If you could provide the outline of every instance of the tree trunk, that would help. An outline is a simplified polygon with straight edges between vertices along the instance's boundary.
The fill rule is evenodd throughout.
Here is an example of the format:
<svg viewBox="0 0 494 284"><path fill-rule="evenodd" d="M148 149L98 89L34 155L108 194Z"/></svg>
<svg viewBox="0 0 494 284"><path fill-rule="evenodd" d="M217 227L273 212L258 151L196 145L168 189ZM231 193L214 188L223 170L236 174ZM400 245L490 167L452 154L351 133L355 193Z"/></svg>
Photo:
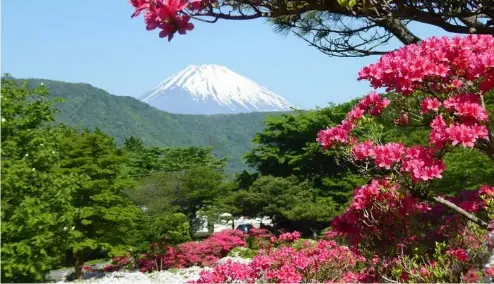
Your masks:
<svg viewBox="0 0 494 284"><path fill-rule="evenodd" d="M311 228L310 229L312 233L313 237L313 238L316 242L317 240L317 234L316 230L315 230Z"/></svg>
<svg viewBox="0 0 494 284"><path fill-rule="evenodd" d="M85 262L83 252L77 251L79 252L76 252L74 256L75 256L75 278L79 280L82 280L83 273L82 270L83 267Z"/></svg>
<svg viewBox="0 0 494 284"><path fill-rule="evenodd" d="M214 223L211 218L208 218L207 223L208 232L209 234L213 234L214 232Z"/></svg>

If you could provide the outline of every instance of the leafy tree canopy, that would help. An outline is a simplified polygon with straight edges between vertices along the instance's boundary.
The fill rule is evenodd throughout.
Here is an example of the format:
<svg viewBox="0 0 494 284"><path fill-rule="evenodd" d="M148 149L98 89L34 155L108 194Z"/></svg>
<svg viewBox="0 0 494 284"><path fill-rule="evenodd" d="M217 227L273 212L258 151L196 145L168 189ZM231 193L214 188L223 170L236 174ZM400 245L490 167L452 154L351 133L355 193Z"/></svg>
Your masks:
<svg viewBox="0 0 494 284"><path fill-rule="evenodd" d="M44 273L53 267L58 261L66 248L73 217L72 193L76 190L79 176L74 174L64 175L52 171L62 156L61 150L57 142L60 132L56 129L47 127L47 123L53 121L52 101L46 101L47 91L41 86L32 89L23 84L19 84L7 76L2 78L1 99L1 129L2 133L1 142L1 185L2 189L1 212L2 221L1 232L2 241L1 248L1 276L3 281L22 282L42 281Z"/></svg>
<svg viewBox="0 0 494 284"><path fill-rule="evenodd" d="M313 189L307 181L300 181L296 176L283 177L263 176L258 179L246 190L242 189L233 193L230 198L232 198L234 203L241 209L240 214L245 216L258 217L267 217L271 218L276 227L291 230L298 230L304 233L310 234L327 226L327 225L337 213L337 207L330 197L322 197L317 195L317 190Z"/></svg>
<svg viewBox="0 0 494 284"><path fill-rule="evenodd" d="M224 177L222 172L210 167L197 165L186 170L171 172L165 172L157 174L144 178L138 190L134 192L130 192L131 197L139 206L144 208L150 215L163 217L175 213L181 212L189 219L190 223L191 233L193 233L202 225L202 221L198 216L198 212L210 206L213 206L219 198L227 193L228 189L223 183Z"/></svg>
<svg viewBox="0 0 494 284"><path fill-rule="evenodd" d="M228 162L227 158L217 158L212 152L214 147L199 147L195 146L183 147L169 147L165 148L155 147L147 148L141 139L131 136L125 140L123 149L128 159L128 166L127 170L132 177L141 178L155 173L180 171L188 169L199 165L222 171L224 170Z"/></svg>
<svg viewBox="0 0 494 284"><path fill-rule="evenodd" d="M254 143L258 144L253 150L245 155L246 160L248 165L256 169L260 175L271 175L277 177L295 176L301 181L307 180L313 188L318 189L317 196L332 197L334 201L342 205L346 204L351 193L360 180L352 173L350 165L339 163L338 153L334 151L328 151L324 152L316 141L317 133L320 129L340 122L345 116L345 112L351 107L350 103L341 105L333 105L329 107L312 111L299 112L294 114L268 118L265 127L262 132L257 134ZM238 178L240 183L245 182L248 177L245 173Z"/></svg>

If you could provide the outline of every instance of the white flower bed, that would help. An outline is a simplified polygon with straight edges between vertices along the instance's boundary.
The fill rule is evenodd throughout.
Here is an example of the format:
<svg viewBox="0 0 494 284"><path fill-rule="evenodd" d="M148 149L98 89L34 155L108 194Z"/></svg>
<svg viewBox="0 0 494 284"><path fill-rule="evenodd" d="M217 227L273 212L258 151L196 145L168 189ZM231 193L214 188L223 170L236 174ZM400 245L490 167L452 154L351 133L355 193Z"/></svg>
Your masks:
<svg viewBox="0 0 494 284"><path fill-rule="evenodd" d="M102 275L98 278L91 278L80 281L75 281L76 283L89 284L103 284L118 283L127 284L135 283L139 284L162 283L185 283L189 281L194 281L199 279L201 270L212 270L212 268L205 268L197 266L181 269L175 269L164 271L150 273L132 272L113 272ZM252 260L238 257L226 257L221 259L218 263L224 263L229 260L247 264ZM71 282L65 282L61 281L58 283L62 284Z"/></svg>
<svg viewBox="0 0 494 284"><path fill-rule="evenodd" d="M232 262L236 262L244 264L248 264L253 260L248 258L243 258L236 256L234 257L228 256L219 260L218 263L222 264L228 262L230 259Z"/></svg>

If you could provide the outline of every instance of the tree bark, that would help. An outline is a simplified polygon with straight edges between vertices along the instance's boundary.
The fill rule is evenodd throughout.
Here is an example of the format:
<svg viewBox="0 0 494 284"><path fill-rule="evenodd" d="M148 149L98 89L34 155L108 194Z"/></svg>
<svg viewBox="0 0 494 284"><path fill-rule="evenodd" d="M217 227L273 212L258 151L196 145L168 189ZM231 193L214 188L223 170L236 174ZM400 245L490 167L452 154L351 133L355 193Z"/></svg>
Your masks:
<svg viewBox="0 0 494 284"><path fill-rule="evenodd" d="M312 228L310 228L311 232L312 232L313 238L316 242L317 240L317 232Z"/></svg>
<svg viewBox="0 0 494 284"><path fill-rule="evenodd" d="M378 25L384 28L392 34L405 45L418 43L421 39L415 35L398 19L395 19L389 18L387 19L375 21Z"/></svg>
<svg viewBox="0 0 494 284"><path fill-rule="evenodd" d="M209 234L213 234L214 232L214 223L211 218L208 218L207 222L207 226L208 232Z"/></svg>
<svg viewBox="0 0 494 284"><path fill-rule="evenodd" d="M83 252L78 251L78 252L75 253L75 267L74 265L75 271L75 278L79 280L82 280L83 272L82 274L82 269L84 265L85 262Z"/></svg>
<svg viewBox="0 0 494 284"><path fill-rule="evenodd" d="M449 208L463 216L475 223L482 228L488 230L488 228L489 224L470 213L464 210L453 203L447 200L442 197L433 197L433 200Z"/></svg>

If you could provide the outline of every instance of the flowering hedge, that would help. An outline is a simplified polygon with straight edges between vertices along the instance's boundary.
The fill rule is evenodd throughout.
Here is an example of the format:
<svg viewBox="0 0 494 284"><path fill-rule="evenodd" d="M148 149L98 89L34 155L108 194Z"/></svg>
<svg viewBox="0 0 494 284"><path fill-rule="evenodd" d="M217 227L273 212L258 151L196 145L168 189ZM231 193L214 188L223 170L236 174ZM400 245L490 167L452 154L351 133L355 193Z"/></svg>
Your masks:
<svg viewBox="0 0 494 284"><path fill-rule="evenodd" d="M174 246L169 245L165 243L156 243L152 244L148 253L141 255L135 262L138 269L142 272L148 272L164 270L174 267L181 268L197 265L202 266L210 266L214 264L221 258L226 256L233 248L237 247L246 246L246 241L247 235L240 231L236 230L225 230L213 234L205 240L197 242L192 241ZM113 258L113 268L107 270L119 270L125 268L131 268L132 264L129 257L125 256Z"/></svg>
<svg viewBox="0 0 494 284"><path fill-rule="evenodd" d="M449 244L436 242L432 245L433 251L426 253L416 250L412 250L406 253L396 253L392 255L374 255L366 257L362 254L368 251L340 245L330 238L318 242L306 240L300 246L296 245L299 238L298 232L286 233L272 239L274 247L263 249L253 259L249 264L236 263L230 261L214 266L213 271L203 271L199 280L190 283L236 283L240 281L250 283L305 283L309 282L342 283L394 281L407 282L479 282L484 276L492 277L494 270L491 268L481 272L476 265L483 258L485 251L485 240L479 232L470 231L465 235L457 235L447 240ZM333 236L335 232L329 232L328 236Z"/></svg>
<svg viewBox="0 0 494 284"><path fill-rule="evenodd" d="M334 281L344 279L348 271L353 271L359 259L348 247L339 246L333 241L321 241L316 244L310 244L299 250L289 246L283 246L255 256L251 263L247 264L241 264L229 261L229 262L215 266L213 271L203 271L199 280L192 283L223 283L237 280L246 281L250 283L255 282L286 283L295 283L313 281L322 282L330 280Z"/></svg>

